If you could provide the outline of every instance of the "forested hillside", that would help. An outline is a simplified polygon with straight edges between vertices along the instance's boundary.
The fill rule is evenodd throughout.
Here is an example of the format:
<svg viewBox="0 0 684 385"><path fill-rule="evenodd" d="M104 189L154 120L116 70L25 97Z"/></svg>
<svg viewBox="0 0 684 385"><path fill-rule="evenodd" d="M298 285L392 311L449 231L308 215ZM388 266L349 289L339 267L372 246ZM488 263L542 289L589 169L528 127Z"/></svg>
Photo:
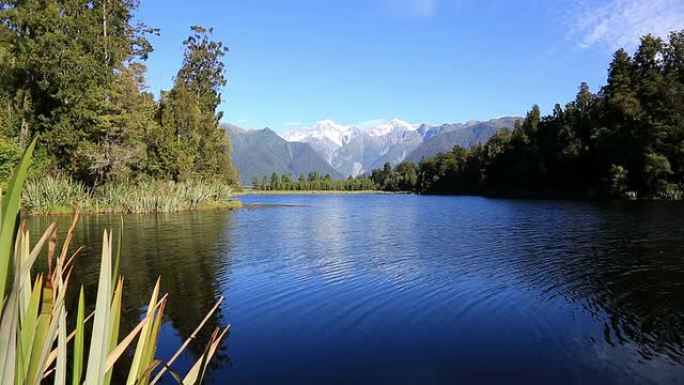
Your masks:
<svg viewBox="0 0 684 385"><path fill-rule="evenodd" d="M255 178L260 181L264 177L270 177L272 173L297 175L314 171L324 175L328 174L335 179L339 179L343 177L316 152L312 148L308 143L288 142L273 131L268 128L257 130L244 129L228 124L221 125L227 132L233 147L232 157L233 163L240 171L240 182L245 185L252 184Z"/></svg>
<svg viewBox="0 0 684 385"><path fill-rule="evenodd" d="M423 143L406 157L405 160L410 162L419 163L422 159L435 156L439 153L450 151L456 145L469 148L479 143L484 143L497 132L503 128L508 128L512 127L517 117L503 117L481 122L476 121L463 124L446 124L428 129L428 133L434 132L434 134L426 137Z"/></svg>
<svg viewBox="0 0 684 385"><path fill-rule="evenodd" d="M212 29L192 26L190 35L183 43L185 55L177 60L180 66L171 89L162 92L159 98L146 91L144 62L153 49L148 38L159 31L133 21L138 2L129 0L88 1L84 0L54 1L3 1L0 14L0 179L4 180L19 154L32 138L38 137L38 155L34 173L62 175L86 186L95 187L110 183L132 182L150 179L180 181L203 179L231 184L237 182L237 173L231 163L229 139L218 125L222 114L216 110L221 102L221 89L226 83L222 59L228 49L220 42L211 40Z"/></svg>
<svg viewBox="0 0 684 385"><path fill-rule="evenodd" d="M385 189L400 189L408 186L422 193L461 193L515 196L572 197L622 197L652 199L681 199L684 191L684 31L672 33L666 41L650 35L644 36L633 57L622 48L614 54L608 69L607 84L596 94L590 92L588 85L583 83L575 99L564 106L556 105L551 115L542 117L538 106L533 106L524 119L517 122L512 130L502 130L482 145L476 145L469 150L456 145L453 150L421 161L417 171L405 165L374 171L376 184Z"/></svg>

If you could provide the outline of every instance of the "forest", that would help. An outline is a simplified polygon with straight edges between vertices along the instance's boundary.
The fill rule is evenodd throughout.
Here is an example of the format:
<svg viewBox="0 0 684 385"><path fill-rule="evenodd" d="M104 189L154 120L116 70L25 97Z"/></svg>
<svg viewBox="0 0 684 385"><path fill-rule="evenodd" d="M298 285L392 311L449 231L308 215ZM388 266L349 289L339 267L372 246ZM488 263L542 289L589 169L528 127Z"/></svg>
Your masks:
<svg viewBox="0 0 684 385"><path fill-rule="evenodd" d="M191 185L199 181L229 186L237 184L238 172L232 165L230 140L220 125L221 90L227 82L223 60L228 50L223 43L212 39L212 29L192 25L188 38L181 43L185 50L171 88L156 96L147 90L145 61L153 49L149 39L160 31L134 20L137 0L69 0L49 2L30 0L26 1L3 1L0 11L0 178L4 181L33 137L38 141L31 176L52 176L50 187L100 199L98 192L122 191L121 185L152 186L149 191L159 192L158 181ZM550 115L542 116L539 106L533 106L524 119L470 149L456 146L452 151L422 160L418 165L403 163L374 170L367 176L338 181L319 175L276 175L252 182L257 190L366 190L411 191L428 194L480 194L497 196L574 197L582 198L603 197L642 199L681 199L684 194L684 30L663 39L647 34L632 56L624 48L616 51L609 66L606 84L595 94L583 82L574 100L564 105L557 104ZM56 203L40 196L46 211ZM186 186L181 195L190 195Z"/></svg>
<svg viewBox="0 0 684 385"><path fill-rule="evenodd" d="M345 180L337 180L332 178L329 174L323 175L316 171L312 171L306 175L300 174L296 180L292 174L285 174L283 175L273 172L270 179L265 176L260 180L255 177L252 182L252 186L255 190L266 191L361 191L376 190L376 185L372 179L367 176L362 175L355 177L350 176Z"/></svg>
<svg viewBox="0 0 684 385"><path fill-rule="evenodd" d="M608 68L607 83L596 93L592 93L586 83L582 83L574 100L563 106L557 104L550 115L542 117L539 106L533 106L522 121L517 121L512 129L503 129L488 140L469 149L457 146L452 151L422 160L418 166L404 163L391 168L389 164L372 172L372 178L379 188L387 190L407 190L428 194L480 194L493 196L599 198L658 199L680 200L684 193L684 31L670 33L668 40L649 35L642 37L640 44L632 56L624 48L616 51Z"/></svg>
<svg viewBox="0 0 684 385"><path fill-rule="evenodd" d="M51 1L28 0L24 1L3 1L0 10L0 179L4 181L33 137L38 141L32 175L51 175L92 191L111 185L137 185L146 181L168 181L174 183L201 181L232 185L237 181L237 171L232 167L230 139L218 125L223 113L216 111L221 102L221 89L227 82L223 59L228 50L222 42L212 40L212 29L196 26L191 27L188 38L183 42L184 56L178 58L179 67L171 89L162 91L158 98L147 90L144 62L153 50L149 37L158 34L159 30L134 21L134 14L139 4L137 0L73 0Z"/></svg>

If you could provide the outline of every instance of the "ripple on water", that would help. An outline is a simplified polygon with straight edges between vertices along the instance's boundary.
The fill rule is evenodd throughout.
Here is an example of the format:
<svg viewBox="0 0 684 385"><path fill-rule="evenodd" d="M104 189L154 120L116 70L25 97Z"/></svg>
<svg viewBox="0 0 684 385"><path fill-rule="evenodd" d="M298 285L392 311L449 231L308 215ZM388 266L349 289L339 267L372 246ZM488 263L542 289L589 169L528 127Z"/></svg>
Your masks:
<svg viewBox="0 0 684 385"><path fill-rule="evenodd" d="M251 210L126 217L122 270L127 277L127 306L135 310L144 302L157 275L162 275L164 286L182 309L169 315L169 325L184 337L220 294L228 298L214 324L232 323L232 334L224 347L226 358L211 372L217 383L274 383L283 378L296 383L626 383L680 384L684 375L684 206L675 204L556 202L455 197L385 196L243 196L246 204L261 202ZM85 281L88 292L94 293L101 229L118 226L119 217L83 217L75 242L88 246L74 278ZM46 219L34 218L31 228L44 227Z"/></svg>

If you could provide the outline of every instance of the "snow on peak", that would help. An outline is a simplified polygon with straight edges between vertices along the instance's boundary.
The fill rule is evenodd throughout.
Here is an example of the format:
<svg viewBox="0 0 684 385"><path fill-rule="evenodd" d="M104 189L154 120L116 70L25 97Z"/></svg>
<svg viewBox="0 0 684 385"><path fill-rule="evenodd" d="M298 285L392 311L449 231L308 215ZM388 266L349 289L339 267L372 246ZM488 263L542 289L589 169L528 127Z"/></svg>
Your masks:
<svg viewBox="0 0 684 385"><path fill-rule="evenodd" d="M289 141L305 142L310 139L327 140L340 147L352 140L358 134L359 130L357 127L339 124L331 120L323 120L316 123L311 127L289 132L284 134L283 138Z"/></svg>
<svg viewBox="0 0 684 385"><path fill-rule="evenodd" d="M283 134L283 138L289 141L303 142L307 142L313 139L318 140L325 140L334 143L337 147L341 147L352 140L363 131L354 125L343 125L328 119L317 122L312 126L289 132ZM365 131L372 136L384 136L396 131L414 131L418 129L419 125L411 124L399 119L393 119L386 122L373 125Z"/></svg>
<svg viewBox="0 0 684 385"><path fill-rule="evenodd" d="M345 126L338 124L331 120L327 119L328 120L323 120L316 123L313 127L314 128L318 130L344 130Z"/></svg>
<svg viewBox="0 0 684 385"><path fill-rule="evenodd" d="M385 123L382 123L370 128L368 132L370 136L384 136L398 130L401 131L415 131L420 125L411 124L399 119L395 118Z"/></svg>

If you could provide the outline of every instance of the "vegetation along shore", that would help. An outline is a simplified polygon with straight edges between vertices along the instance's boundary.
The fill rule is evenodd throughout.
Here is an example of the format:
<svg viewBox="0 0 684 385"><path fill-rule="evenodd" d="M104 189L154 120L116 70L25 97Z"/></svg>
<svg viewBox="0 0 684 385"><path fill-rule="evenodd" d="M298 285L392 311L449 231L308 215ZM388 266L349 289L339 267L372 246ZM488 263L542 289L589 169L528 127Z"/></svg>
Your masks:
<svg viewBox="0 0 684 385"><path fill-rule="evenodd" d="M69 214L77 211L90 214L121 213L137 214L142 213L161 213L213 209L232 209L241 207L241 202L234 197L234 188L223 183L199 180L195 181L177 182L170 180L146 181L131 185L120 183L112 183L93 188L65 177L47 177L28 181L22 195L22 207L28 214Z"/></svg>
<svg viewBox="0 0 684 385"><path fill-rule="evenodd" d="M166 212L219 207L235 207L240 204L230 197L237 186L238 172L232 165L230 139L219 125L222 115L217 109L221 102L221 89L227 83L223 60L228 50L222 42L212 39L212 28L192 26L189 35L181 44L185 50L171 88L154 95L147 90L145 61L153 50L149 37L160 32L133 19L139 2L100 3L80 2L63 6L61 2L23 2L8 4L0 11L0 188L32 138L37 138L35 159L27 173L28 180L22 199L23 208L30 213L67 213L78 207L85 212L112 213Z"/></svg>
<svg viewBox="0 0 684 385"><path fill-rule="evenodd" d="M270 178L252 179L252 185L258 192L326 190L346 191L369 190L392 191L410 191L421 194L481 195L493 197L542 198L674 200L684 200L684 152L682 148L684 133L684 31L674 31L665 39L645 34L633 55L621 48L616 51L609 65L606 84L593 94L586 83L581 84L574 100L563 105L557 104L550 115L542 116L540 107L534 104L525 117L512 121L512 127L504 127L483 143L477 143L468 148L456 144L451 151L414 161L405 161L397 164L385 163L383 167L346 180L338 180L312 172L296 176L273 173Z"/></svg>
<svg viewBox="0 0 684 385"><path fill-rule="evenodd" d="M396 194L411 194L414 192L408 191L386 191L374 189L364 190L267 190L245 189L236 193L236 195L310 195L329 195L342 194L346 195L371 194L389 195Z"/></svg>
<svg viewBox="0 0 684 385"><path fill-rule="evenodd" d="M581 84L575 99L564 105L557 104L550 115L542 117L539 106L533 106L524 119L516 121L514 127L500 131L483 144L477 144L469 149L456 145L452 151L421 160L419 164L403 163L392 168L390 164L372 171L372 180L383 190L411 190L425 194L472 194L493 196L680 200L684 198L684 152L682 146L684 135L684 31L670 33L668 40L649 35L641 37L641 43L632 56L624 48L616 51L608 68L607 84L593 94L586 83Z"/></svg>
<svg viewBox="0 0 684 385"><path fill-rule="evenodd" d="M18 223L21 196L35 144L35 139L27 148L1 199L0 222L0 330L0 379L3 384L36 384L50 381L56 385L77 384L109 385L115 383L139 384L154 384L165 375L174 377L181 384L202 384L206 369L230 327L215 328L202 355L182 377L172 366L177 357L184 351L192 337L179 348L174 356L164 362L156 358L168 297L160 291L160 278L156 282L145 311L135 326L129 331L122 322L124 287L124 278L120 274L122 239L114 244L112 231L103 231L102 250L94 310L86 302L84 287L80 287L76 311L71 311L70 294L78 290L70 280L72 271L79 267L77 256L82 249L72 250L70 243L73 237L78 214L74 220L61 247L57 249L58 232L56 224L50 225L32 249L26 223ZM38 255L47 255L48 272L31 277ZM219 298L207 317L215 312L223 298ZM203 329L204 321L195 330Z"/></svg>

